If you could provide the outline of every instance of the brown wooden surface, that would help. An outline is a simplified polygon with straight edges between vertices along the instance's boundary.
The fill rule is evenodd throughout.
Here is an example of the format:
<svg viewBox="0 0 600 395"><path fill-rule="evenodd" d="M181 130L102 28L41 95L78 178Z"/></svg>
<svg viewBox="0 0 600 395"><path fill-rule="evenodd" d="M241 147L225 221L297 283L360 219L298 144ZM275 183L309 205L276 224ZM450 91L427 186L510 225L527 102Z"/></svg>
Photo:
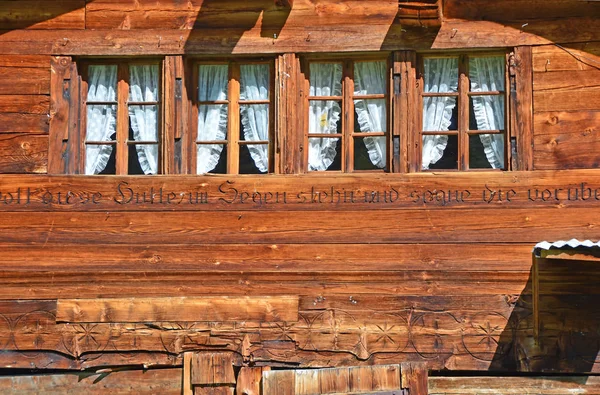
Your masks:
<svg viewBox="0 0 600 395"><path fill-rule="evenodd" d="M14 173L18 174L37 173L46 173L48 160L48 134L20 133L0 133L0 173Z"/></svg>
<svg viewBox="0 0 600 395"><path fill-rule="evenodd" d="M181 369L175 368L173 369L126 370L114 370L108 369L103 372L62 373L30 375L23 375L10 377L0 376L0 386L3 394L30 394L41 393L54 395L79 393L94 394L152 394L181 395Z"/></svg>
<svg viewBox="0 0 600 395"><path fill-rule="evenodd" d="M568 393L589 394L600 394L600 380L594 376L588 376L570 377L566 376L536 377L483 377L431 377L428 379L429 385L429 394L434 395L445 395L456 394L465 395L489 393L499 394L540 395L560 395Z"/></svg>
<svg viewBox="0 0 600 395"><path fill-rule="evenodd" d="M297 321L298 297L271 297L263 296L250 298L245 297L165 298L100 299L87 300L83 299L59 299L57 307L57 321L74 323L79 322L85 323L94 322L130 322L181 321L183 311L185 311L186 320L194 322L205 321L271 321L292 322Z"/></svg>
<svg viewBox="0 0 600 395"><path fill-rule="evenodd" d="M404 363L400 365L401 367L402 388L408 389L410 395L426 395L430 393L428 389L428 373L426 364L412 363Z"/></svg>
<svg viewBox="0 0 600 395"><path fill-rule="evenodd" d="M532 170L534 157L533 148L533 136L534 132L533 115L533 97L532 99L533 90L532 53L531 47L524 47L520 46L515 49L514 58L515 62L514 69L514 92L511 92L510 112L511 120L514 120L511 136L516 138L517 146L516 158L517 169L512 170Z"/></svg>

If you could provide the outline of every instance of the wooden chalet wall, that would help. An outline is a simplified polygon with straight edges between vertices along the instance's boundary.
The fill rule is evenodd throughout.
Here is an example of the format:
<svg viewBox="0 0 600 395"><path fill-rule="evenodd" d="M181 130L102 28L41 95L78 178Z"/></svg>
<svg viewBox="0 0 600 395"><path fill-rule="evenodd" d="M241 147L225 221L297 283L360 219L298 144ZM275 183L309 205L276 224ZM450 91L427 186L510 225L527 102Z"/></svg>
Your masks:
<svg viewBox="0 0 600 395"><path fill-rule="evenodd" d="M142 386L154 376L166 393L182 391L172 380L185 370L195 386L214 385L190 373L214 352L236 366L299 368L423 362L428 370L486 371L510 375L518 372L597 373L600 368L599 350L598 269L585 265L585 277L568 268L548 269L542 277L547 304L540 307L542 329L538 340L533 337L531 250L539 240L600 239L600 39L600 2L567 0L448 0L437 2L321 0L269 1L0 0L0 155L0 369L104 369L164 367L147 376L131 372L132 381ZM519 116L512 128L524 144L518 147L523 171L471 173L221 176L91 177L48 174L51 122L63 122L60 108L50 108L52 56L173 56L270 54L293 60L292 53L473 50L483 48L514 48L519 84L512 93ZM448 393L454 379L431 377L432 393ZM86 383L67 375L65 388L80 388ZM287 103L277 110L294 115L295 103ZM183 197L182 204L167 204L170 195ZM294 169L298 160L291 152L286 162ZM35 380L41 386L52 386L43 377ZM462 383L477 383L477 379L461 378ZM294 131L294 122L279 126ZM32 384L14 381L15 388Z"/></svg>

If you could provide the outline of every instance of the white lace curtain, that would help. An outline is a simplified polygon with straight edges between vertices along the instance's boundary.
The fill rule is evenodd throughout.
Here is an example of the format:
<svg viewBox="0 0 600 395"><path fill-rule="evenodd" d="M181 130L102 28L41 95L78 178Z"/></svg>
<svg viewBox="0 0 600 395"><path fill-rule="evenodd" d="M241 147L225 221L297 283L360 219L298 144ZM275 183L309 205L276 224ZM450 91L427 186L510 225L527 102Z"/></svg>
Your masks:
<svg viewBox="0 0 600 395"><path fill-rule="evenodd" d="M339 101L327 100L316 101L314 100L309 102L309 140L308 167L310 171L320 171L325 170L331 166L337 153L336 149L339 138L310 138L310 134L333 134L337 133L337 127L340 119L341 109ZM342 65L339 63L310 63L310 96L342 96L341 84L342 74Z"/></svg>
<svg viewBox="0 0 600 395"><path fill-rule="evenodd" d="M157 117L158 105L129 105L129 112L130 125L133 132L133 137L135 141L156 142L156 144L139 144L135 146L141 168L145 174L156 174L158 169L158 130ZM133 65L129 67L130 73L130 86L129 101L134 102L158 102L158 84L159 82L157 65Z"/></svg>
<svg viewBox="0 0 600 395"><path fill-rule="evenodd" d="M254 65L240 65L241 83L241 88L240 96L241 100L269 100L269 65L265 64L256 64ZM240 106L243 137L245 141L269 141L269 104L254 104ZM247 145L251 157L259 171L264 173L268 171L269 162L268 144L254 144L252 145Z"/></svg>
<svg viewBox="0 0 600 395"><path fill-rule="evenodd" d="M355 95L380 94L384 94L386 90L386 79L387 75L385 62L378 61L376 62L356 62L354 66L355 80ZM373 132L385 132L387 123L386 116L387 113L384 99L354 100L355 110L357 114L360 131L364 133ZM385 168L386 148L385 137L365 137L363 141L367 149L371 163L380 168Z"/></svg>
<svg viewBox="0 0 600 395"><path fill-rule="evenodd" d="M424 92L429 93L439 93L456 92L458 85L458 58L424 58ZM423 131L447 131L451 123L453 109L456 105L456 97L446 96L438 96L434 97L423 97ZM422 169L428 169L431 164L434 164L442 158L448 139L448 135L423 135L422 140L423 149L422 152Z"/></svg>
<svg viewBox="0 0 600 395"><path fill-rule="evenodd" d="M112 140L113 136L116 132L116 106L111 104L104 104L100 105L87 105L86 134L86 141L95 142L107 142ZM98 66L89 66L88 71L88 87L87 100L91 102L95 101L100 102L105 102L116 101L117 66L96 65ZM91 175L100 173L105 169L111 155L113 149L113 145L96 145L88 144L86 147L85 174Z"/></svg>
<svg viewBox="0 0 600 395"><path fill-rule="evenodd" d="M198 129L197 142L208 141L225 140L227 137L227 123L228 117L226 104L201 104L198 109ZM200 65L198 81L199 85L198 94L198 99L200 102L226 100L227 98L228 76L228 65ZM197 144L197 174L207 173L214 169L218 163L224 146L221 144Z"/></svg>
<svg viewBox="0 0 600 395"><path fill-rule="evenodd" d="M470 58L470 68L471 90L473 92L504 91L505 80L504 63L504 58L498 56L494 57L474 57ZM478 130L504 130L505 111L503 95L484 95L482 96L472 96L474 112ZM484 151L488 161L493 168L504 168L504 134L481 134L480 139L484 147Z"/></svg>

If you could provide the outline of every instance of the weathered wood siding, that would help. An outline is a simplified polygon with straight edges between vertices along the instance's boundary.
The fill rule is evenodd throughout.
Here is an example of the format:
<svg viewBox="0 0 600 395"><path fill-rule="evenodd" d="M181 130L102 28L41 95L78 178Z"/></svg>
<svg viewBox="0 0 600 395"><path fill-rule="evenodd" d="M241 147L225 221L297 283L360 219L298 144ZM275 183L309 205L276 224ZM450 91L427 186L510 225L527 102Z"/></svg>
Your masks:
<svg viewBox="0 0 600 395"><path fill-rule="evenodd" d="M294 1L291 10L269 1L16 1L0 1L0 174L0 349L0 367L70 369L125 365L183 366L183 352L214 350L225 353L233 364L315 367L420 361L432 369L553 372L598 372L598 312L589 312L596 300L597 269L586 266L584 276L571 276L567 267L543 273L547 290L539 342L534 342L531 278L531 249L540 239L600 239L600 157L600 94L598 2L572 1L521 1L445 0L442 28L398 24L398 1ZM310 175L234 176L83 177L48 176L49 122L56 114L50 109L51 55L97 56L239 54L285 54L290 72L295 53L503 48L518 46L532 47L533 147L533 172L519 172L314 176ZM258 308L241 303L230 314L206 313L205 304L177 305L174 298L224 297L267 301ZM82 299L106 299L93 308L92 319L82 319ZM435 393L445 393L448 382L432 377ZM288 155L285 169L298 169L299 154ZM296 113L294 102L282 102L279 110ZM288 119L278 126L293 131L294 123ZM172 372L163 371L169 392ZM131 312L142 301L144 314ZM293 141L301 132L284 136ZM587 293L592 303L580 302Z"/></svg>

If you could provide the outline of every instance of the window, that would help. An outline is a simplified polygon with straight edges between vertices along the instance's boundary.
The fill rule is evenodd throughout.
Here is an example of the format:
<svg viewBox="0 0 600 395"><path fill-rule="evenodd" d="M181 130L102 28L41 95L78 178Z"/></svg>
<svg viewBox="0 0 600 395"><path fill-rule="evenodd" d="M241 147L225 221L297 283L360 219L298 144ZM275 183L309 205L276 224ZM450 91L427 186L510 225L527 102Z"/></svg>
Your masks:
<svg viewBox="0 0 600 395"><path fill-rule="evenodd" d="M192 138L194 147L191 168L196 169L196 173L258 174L272 172L274 167L273 158L273 96L272 88L273 68L272 63L262 62L198 63L195 68L195 84L197 88L195 112L194 118L197 122Z"/></svg>
<svg viewBox="0 0 600 395"><path fill-rule="evenodd" d="M507 135L505 127L506 119L507 98L505 91L507 77L505 55L462 55L442 57L427 56L422 59L422 78L423 82L421 92L422 111L421 140L421 170L446 169L461 170L484 169L505 169L508 162L506 148Z"/></svg>
<svg viewBox="0 0 600 395"><path fill-rule="evenodd" d="M341 61L327 61L315 60L308 62L309 86L308 109L308 129L305 135L305 144L308 148L306 160L308 171L336 171L349 172L359 170L382 170L388 168L388 105L389 68L387 60Z"/></svg>
<svg viewBox="0 0 600 395"><path fill-rule="evenodd" d="M160 68L158 63L142 62L89 62L82 66L82 84L83 104L81 117L85 134L82 143L83 160L81 164L84 174L159 174L159 146L160 142L159 131L161 93L160 88Z"/></svg>

